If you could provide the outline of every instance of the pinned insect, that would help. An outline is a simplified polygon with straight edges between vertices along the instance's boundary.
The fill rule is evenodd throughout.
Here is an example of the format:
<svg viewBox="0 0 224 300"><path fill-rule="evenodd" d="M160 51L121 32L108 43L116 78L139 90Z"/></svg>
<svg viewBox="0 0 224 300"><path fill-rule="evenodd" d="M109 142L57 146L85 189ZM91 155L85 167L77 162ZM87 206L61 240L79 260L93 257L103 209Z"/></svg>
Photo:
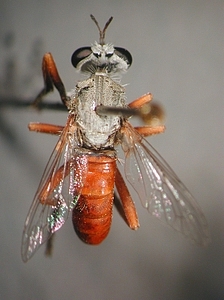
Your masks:
<svg viewBox="0 0 224 300"><path fill-rule="evenodd" d="M119 196L124 217L130 228L135 230L139 227L139 223L135 207L122 174L118 169L123 167L125 176L137 193L144 207L153 215L199 245L206 245L209 240L209 233L207 223L203 214L194 199L169 166L144 137L163 132L165 126L151 126L133 127L129 122L130 117L138 112L145 103L149 103L152 99L152 94L147 94L127 105L124 88L113 76L127 71L132 62L132 56L126 49L117 47L110 44L105 44L105 32L112 19L108 20L102 31L95 18L91 15L92 19L98 27L100 35L99 43L95 42L91 47L81 47L72 54L72 64L76 68L90 77L77 83L76 88L67 94L58 72L51 53L46 53L43 58L43 63L42 67L45 86L34 101L37 106L44 96L56 86L62 101L69 110L67 122L64 127L55 125L39 123L29 123L29 129L33 131L55 134L60 136L44 172L26 220L22 240L22 258L25 262L30 259L39 247L49 239L57 230L61 228L67 219L70 211L72 211L72 219L75 230L80 239L86 243L95 245L100 243L107 237L111 224L115 185ZM115 149L116 145L121 145L125 156L124 164L120 164Z"/></svg>

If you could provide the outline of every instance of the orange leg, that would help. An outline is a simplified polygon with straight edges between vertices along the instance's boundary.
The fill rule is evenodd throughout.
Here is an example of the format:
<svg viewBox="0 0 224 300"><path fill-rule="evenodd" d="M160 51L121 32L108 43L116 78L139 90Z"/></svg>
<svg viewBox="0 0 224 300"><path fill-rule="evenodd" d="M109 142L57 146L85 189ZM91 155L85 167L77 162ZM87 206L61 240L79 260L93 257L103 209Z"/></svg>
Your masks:
<svg viewBox="0 0 224 300"><path fill-rule="evenodd" d="M56 200L48 197L59 184L63 175L64 171L64 165L63 165L52 175L51 173L50 175L42 189L39 194L39 200L42 204L54 206L56 205L58 200ZM69 174L70 168L69 166L70 162L67 162L66 167L66 172L64 176L66 177Z"/></svg>
<svg viewBox="0 0 224 300"><path fill-rule="evenodd" d="M28 124L28 127L30 131L34 131L42 133L52 134L56 135L60 135L64 127L64 126L50 124L44 123L38 123L32 122ZM143 136L149 136L154 134L163 133L165 130L165 126L161 126L163 125L159 126L154 126L156 127L149 126L135 127L135 128L138 132L140 134Z"/></svg>
<svg viewBox="0 0 224 300"><path fill-rule="evenodd" d="M131 229L135 230L140 226L139 223L137 214L135 206L133 201L131 197L127 187L121 174L117 168L116 172L115 183L121 201L124 214L128 225Z"/></svg>
<svg viewBox="0 0 224 300"><path fill-rule="evenodd" d="M153 98L152 94L150 93L148 93L140 97L133 101L129 104L127 105L131 108L135 108L136 109L140 108L145 104L150 102Z"/></svg>
<svg viewBox="0 0 224 300"><path fill-rule="evenodd" d="M165 126L161 125L159 126L146 126L138 127L134 127L136 131L140 134L145 137L156 134L163 133L165 130Z"/></svg>
<svg viewBox="0 0 224 300"><path fill-rule="evenodd" d="M47 133L51 134L60 135L62 131L64 128L64 126L50 124L42 123L36 123L32 122L28 124L28 127L30 131L34 131L43 133Z"/></svg>
<svg viewBox="0 0 224 300"><path fill-rule="evenodd" d="M153 126L153 119L157 118L158 120L163 119L163 112L162 108L157 105L156 106L156 110L151 111L146 115L143 109L141 112L142 107L149 104L149 103L153 98L153 97L151 93L147 93L130 103L128 106L133 109L139 109L140 111L140 115L144 122L152 125L150 127L150 125L139 127L135 127L136 131L143 136L149 136L155 134L162 133L166 130L164 125L159 125Z"/></svg>
<svg viewBox="0 0 224 300"><path fill-rule="evenodd" d="M50 92L53 91L54 86L58 91L60 95L61 99L64 104L66 104L67 99L66 90L57 70L57 68L52 55L51 53L46 53L43 58L42 64L42 68L44 83L44 87L40 93L37 96L33 104L33 105L38 106L38 103L42 101L43 96L44 96Z"/></svg>

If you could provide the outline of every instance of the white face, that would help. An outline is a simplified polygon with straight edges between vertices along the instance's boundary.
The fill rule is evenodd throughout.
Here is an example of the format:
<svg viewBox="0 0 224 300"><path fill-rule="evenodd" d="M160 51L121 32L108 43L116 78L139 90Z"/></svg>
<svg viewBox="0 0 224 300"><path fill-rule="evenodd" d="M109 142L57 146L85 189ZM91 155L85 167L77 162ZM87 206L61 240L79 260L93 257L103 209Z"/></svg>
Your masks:
<svg viewBox="0 0 224 300"><path fill-rule="evenodd" d="M97 72L104 72L109 75L113 75L116 73L123 73L127 71L131 64L132 60L131 54L127 50L123 48L115 47L111 44L100 44L96 42L90 47L86 47L80 48L75 51L72 56L72 63L75 68L82 72L93 74Z"/></svg>

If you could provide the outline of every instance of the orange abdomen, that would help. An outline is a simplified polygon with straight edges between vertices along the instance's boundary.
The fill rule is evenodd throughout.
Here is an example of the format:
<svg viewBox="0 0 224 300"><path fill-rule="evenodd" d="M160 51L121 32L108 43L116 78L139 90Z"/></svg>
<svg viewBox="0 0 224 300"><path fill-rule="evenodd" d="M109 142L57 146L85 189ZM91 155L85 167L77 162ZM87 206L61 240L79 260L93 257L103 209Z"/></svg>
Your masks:
<svg viewBox="0 0 224 300"><path fill-rule="evenodd" d="M73 210L73 215L72 217L74 228L80 239L86 243L95 245L101 243L105 238L109 232L112 219L112 210L114 195L114 188L116 168L116 159L108 156L88 156L88 172L86 176L85 183L82 189L82 192L77 204Z"/></svg>

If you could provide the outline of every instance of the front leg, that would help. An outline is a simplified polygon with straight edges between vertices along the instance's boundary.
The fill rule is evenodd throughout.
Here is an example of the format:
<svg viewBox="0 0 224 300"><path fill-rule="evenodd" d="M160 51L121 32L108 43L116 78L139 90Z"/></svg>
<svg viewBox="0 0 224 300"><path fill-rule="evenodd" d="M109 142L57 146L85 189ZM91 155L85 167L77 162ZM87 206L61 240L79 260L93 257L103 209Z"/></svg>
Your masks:
<svg viewBox="0 0 224 300"><path fill-rule="evenodd" d="M58 73L57 68L52 55L51 53L46 53L43 58L42 64L42 68L44 83L44 87L41 91L37 96L33 103L34 106L38 106L38 105L42 100L43 96L53 91L54 87L57 89L60 95L62 101L66 106L67 97L65 88L63 83Z"/></svg>

